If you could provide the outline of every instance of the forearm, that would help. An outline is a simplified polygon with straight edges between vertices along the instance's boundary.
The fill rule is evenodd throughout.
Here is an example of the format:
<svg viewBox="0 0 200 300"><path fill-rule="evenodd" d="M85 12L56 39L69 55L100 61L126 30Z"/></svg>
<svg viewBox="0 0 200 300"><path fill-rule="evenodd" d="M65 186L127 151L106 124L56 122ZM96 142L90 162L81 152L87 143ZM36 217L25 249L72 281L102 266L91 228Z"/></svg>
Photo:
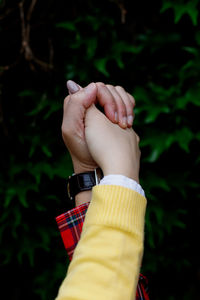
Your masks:
<svg viewBox="0 0 200 300"><path fill-rule="evenodd" d="M71 154L73 166L74 172L76 174L83 173L91 171L92 171L97 167L96 165L92 166L94 167L90 166L85 165L87 164L81 163ZM91 190L87 190L89 191L85 191L78 193L75 197L75 205L76 207L84 203L92 201L91 200L92 194Z"/></svg>
<svg viewBox="0 0 200 300"><path fill-rule="evenodd" d="M93 197L87 213L80 241L75 251L73 259L68 271L68 275L61 286L57 300L79 299L83 300L100 299L133 299L135 294L143 250L143 239L144 217L146 202L145 198L135 192L125 188L109 186L99 186L94 188L93 193Z"/></svg>
<svg viewBox="0 0 200 300"><path fill-rule="evenodd" d="M75 196L75 205L76 207L87 202L90 202L91 201L92 193L90 189L89 191L85 191L81 192Z"/></svg>

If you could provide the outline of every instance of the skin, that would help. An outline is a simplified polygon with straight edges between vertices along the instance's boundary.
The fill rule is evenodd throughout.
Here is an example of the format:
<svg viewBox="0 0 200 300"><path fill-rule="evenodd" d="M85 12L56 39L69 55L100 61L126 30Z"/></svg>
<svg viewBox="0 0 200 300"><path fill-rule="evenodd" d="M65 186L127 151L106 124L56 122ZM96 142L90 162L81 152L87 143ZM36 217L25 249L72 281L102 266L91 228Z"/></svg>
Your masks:
<svg viewBox="0 0 200 300"><path fill-rule="evenodd" d="M122 169L117 170L117 164L115 170L111 168L105 170L105 165L110 166L109 162L102 167L101 163L91 147L91 146L96 140L97 134L91 133L90 128L94 127L98 111L93 104L98 104L104 108L105 116L101 113L98 117L98 126L104 126L104 134L107 129L115 125L115 137L113 141L123 133L127 131L133 132L131 128L133 120L133 109L135 105L135 99L121 87L119 86L106 85L100 82L96 83L92 83L84 88L74 89L72 93L65 98L63 110L62 133L63 140L71 155L75 173L79 173L93 170L98 166L102 168L105 173L113 171L119 174L124 174L118 172ZM91 200L91 191L79 193L76 197L76 206ZM135 174L131 174L124 170L128 177L133 178L138 181L138 176ZM112 151L110 152L108 148L106 153L112 153ZM128 139L124 137L124 143ZM104 151L106 150L104 141ZM88 109L92 107L92 111ZM86 132L88 133L87 138L86 137ZM109 122L106 125L106 120ZM121 149L123 154L124 149Z"/></svg>
<svg viewBox="0 0 200 300"><path fill-rule="evenodd" d="M85 131L86 141L90 152L93 158L103 171L104 176L111 174L120 174L139 182L139 164L140 160L139 139L138 137L132 128L123 129L117 125L109 121L107 117L103 114L93 105L86 111L85 126Z"/></svg>

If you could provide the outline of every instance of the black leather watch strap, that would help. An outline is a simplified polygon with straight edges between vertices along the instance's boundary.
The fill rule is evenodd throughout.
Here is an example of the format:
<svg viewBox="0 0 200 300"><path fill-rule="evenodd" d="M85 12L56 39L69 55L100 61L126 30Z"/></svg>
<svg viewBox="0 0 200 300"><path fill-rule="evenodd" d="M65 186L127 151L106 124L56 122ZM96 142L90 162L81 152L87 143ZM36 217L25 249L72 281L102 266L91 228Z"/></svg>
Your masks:
<svg viewBox="0 0 200 300"><path fill-rule="evenodd" d="M83 191L91 190L93 186L97 185L99 183L103 176L103 174L100 168L99 168L92 171L76 174L74 174L67 179L67 187L68 197L70 200L74 200L75 196L79 193Z"/></svg>

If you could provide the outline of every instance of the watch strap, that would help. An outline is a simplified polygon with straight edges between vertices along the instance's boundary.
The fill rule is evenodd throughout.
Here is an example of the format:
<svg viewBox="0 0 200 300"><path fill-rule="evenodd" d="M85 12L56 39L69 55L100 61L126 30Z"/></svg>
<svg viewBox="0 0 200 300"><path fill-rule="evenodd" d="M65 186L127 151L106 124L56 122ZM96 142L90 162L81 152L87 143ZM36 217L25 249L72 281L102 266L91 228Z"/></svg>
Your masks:
<svg viewBox="0 0 200 300"><path fill-rule="evenodd" d="M103 173L101 169L99 168L98 168L93 171L86 172L77 174L72 174L67 180L67 189L68 197L70 200L74 200L75 196L79 193L83 191L91 190L93 186L97 185L103 177Z"/></svg>

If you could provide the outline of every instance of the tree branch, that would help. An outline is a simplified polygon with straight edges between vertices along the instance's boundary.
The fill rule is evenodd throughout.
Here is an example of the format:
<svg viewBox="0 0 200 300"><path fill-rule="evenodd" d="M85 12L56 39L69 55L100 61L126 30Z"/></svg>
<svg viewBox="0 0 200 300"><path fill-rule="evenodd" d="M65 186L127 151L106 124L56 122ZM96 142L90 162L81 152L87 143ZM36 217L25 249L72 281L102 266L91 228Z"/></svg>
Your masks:
<svg viewBox="0 0 200 300"><path fill-rule="evenodd" d="M24 7L24 0L18 4L19 8L21 24L21 44L20 55L23 55L26 61L28 61L31 70L35 72L35 68L34 64L38 65L46 71L53 68L53 48L52 43L53 42L49 41L49 63L43 61L38 58L35 57L30 45L30 33L31 29L30 22L37 0L32 0L27 13L26 17L25 18ZM0 66L0 75L2 75L4 71L6 71L17 65L20 60L20 59L15 62L9 65L5 66Z"/></svg>

